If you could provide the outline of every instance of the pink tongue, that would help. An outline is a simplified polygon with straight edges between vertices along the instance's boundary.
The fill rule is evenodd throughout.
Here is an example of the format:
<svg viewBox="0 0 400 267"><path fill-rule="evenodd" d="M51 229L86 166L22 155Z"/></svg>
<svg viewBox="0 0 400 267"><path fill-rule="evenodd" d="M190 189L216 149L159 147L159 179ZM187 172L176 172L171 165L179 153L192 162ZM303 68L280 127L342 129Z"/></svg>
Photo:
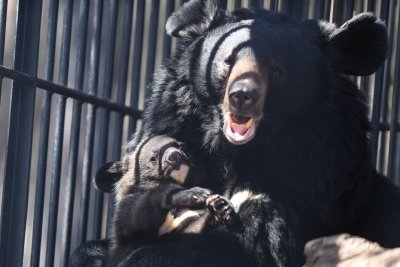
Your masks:
<svg viewBox="0 0 400 267"><path fill-rule="evenodd" d="M244 125L232 124L231 127L233 133L237 133L242 136L246 134L248 130Z"/></svg>

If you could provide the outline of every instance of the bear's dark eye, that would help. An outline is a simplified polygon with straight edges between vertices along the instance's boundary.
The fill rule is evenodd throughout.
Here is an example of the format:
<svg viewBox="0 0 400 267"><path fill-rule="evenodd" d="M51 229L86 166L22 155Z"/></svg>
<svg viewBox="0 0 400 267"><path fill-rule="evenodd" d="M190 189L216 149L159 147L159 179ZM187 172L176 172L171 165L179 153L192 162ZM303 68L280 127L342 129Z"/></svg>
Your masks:
<svg viewBox="0 0 400 267"><path fill-rule="evenodd" d="M182 150L186 150L186 145L184 143L180 142L178 142L178 148Z"/></svg>
<svg viewBox="0 0 400 267"><path fill-rule="evenodd" d="M231 54L230 56L225 59L225 64L229 66L233 66L236 60L236 59L235 55Z"/></svg>
<svg viewBox="0 0 400 267"><path fill-rule="evenodd" d="M273 76L278 76L282 75L283 71L283 69L279 66L274 66L271 71Z"/></svg>
<svg viewBox="0 0 400 267"><path fill-rule="evenodd" d="M156 164L157 160L157 158L155 154L153 154L150 159L150 161L154 164Z"/></svg>

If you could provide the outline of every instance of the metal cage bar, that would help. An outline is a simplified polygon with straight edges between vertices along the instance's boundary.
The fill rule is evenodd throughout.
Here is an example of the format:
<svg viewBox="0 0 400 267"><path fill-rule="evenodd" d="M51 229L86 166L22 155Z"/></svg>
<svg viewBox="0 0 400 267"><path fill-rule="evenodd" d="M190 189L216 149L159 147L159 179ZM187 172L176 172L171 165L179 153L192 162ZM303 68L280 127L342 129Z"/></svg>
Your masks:
<svg viewBox="0 0 400 267"><path fill-rule="evenodd" d="M241 4L242 6L241 0L235 0L234 3L234 9L237 9L241 7Z"/></svg>
<svg viewBox="0 0 400 267"><path fill-rule="evenodd" d="M58 207L60 189L63 149L64 133L66 97L62 95L57 96L55 127L55 134L53 152L53 157L51 173L51 184L49 205L49 212L48 231L46 251L45 264L46 266L50 266L54 265L55 250L57 227L58 215L59 205ZM67 0L64 9L64 16L62 38L60 61L60 68L59 83L64 86L66 86L68 81L69 58L71 42L72 19L73 7L73 0Z"/></svg>
<svg viewBox="0 0 400 267"><path fill-rule="evenodd" d="M127 86L128 76L129 61L131 38L132 27L133 11L133 1L127 0L123 2L123 13L121 49L120 58L120 68L118 74L117 94L116 98L116 102L120 104L124 104L125 100ZM121 151L123 134L123 130L124 114L116 113L115 116L115 128L114 133L115 135L113 145L111 149L112 151L112 160L118 160L121 156ZM109 226L113 213L113 201L109 201L107 220L107 227ZM109 232L107 229L107 233Z"/></svg>
<svg viewBox="0 0 400 267"><path fill-rule="evenodd" d="M38 267L40 263L40 253L42 237L42 231L43 215L45 191L46 171L47 165L48 147L51 104L52 92L46 91L44 94L42 101L41 122L40 129L38 158L39 156L38 165L36 186L35 203L34 210L33 231L32 242L31 267ZM49 23L47 37L47 45L48 53L46 54L45 67L45 74L44 76L46 80L53 80L54 64L56 40L56 32L57 28L59 0L55 0L50 3L49 12Z"/></svg>
<svg viewBox="0 0 400 267"><path fill-rule="evenodd" d="M49 91L54 94L62 95L71 98L99 107L105 108L113 111L129 115L136 119L141 116L141 111L127 106L118 104L109 100L98 97L90 93L87 93L76 90L45 80L28 75L25 73L0 66L0 72L2 76L14 80L16 80L20 83L26 86L32 86ZM89 80L91 79L89 75Z"/></svg>
<svg viewBox="0 0 400 267"><path fill-rule="evenodd" d="M61 265L66 267L70 253L73 214L75 190L76 182L79 146L80 140L80 129L82 110L82 102L75 100L73 104L72 112L71 131L71 145L69 153L67 177L66 181L64 209L63 216L62 242L61 251ZM85 63L88 27L89 5L89 0L81 0L79 7L79 32L78 37L77 60L75 75L75 89L82 91L84 83Z"/></svg>
<svg viewBox="0 0 400 267"><path fill-rule="evenodd" d="M390 128L390 139L388 172L389 176L393 178L396 182L400 182L400 178L398 176L400 172L400 168L396 162L397 158L400 157L400 152L399 154L400 146L398 138L399 134L395 127L398 124L400 116L400 107L399 109L400 101L400 40L400 19L398 19L397 23L397 28L396 53L394 63L394 74L393 89L391 117Z"/></svg>
<svg viewBox="0 0 400 267"><path fill-rule="evenodd" d="M87 127L84 139L85 141L83 166L82 179L81 206L82 207L79 213L78 236L78 240L79 244L83 243L87 237L88 217L90 190L90 185L92 172L93 162L94 133L95 129L96 111L94 105L88 105L87 108L86 123ZM88 84L88 93L93 95L97 94L99 64L100 58L100 50L101 30L103 14L103 0L95 0L93 3L94 8L92 24L93 31L90 43L89 75Z"/></svg>
<svg viewBox="0 0 400 267"><path fill-rule="evenodd" d="M388 108L388 103L389 91L391 80L392 67L391 60L393 54L392 49L389 48L387 56L387 59L384 70L383 84L382 101L381 116L380 121L383 123L387 123L389 115ZM393 44L393 39L395 27L395 23L396 5L395 1L390 1L390 6L389 10L390 10L388 19L386 23L388 28L389 44ZM381 134L379 139L381 145L379 152L379 157L377 165L378 170L382 171L384 170L385 162L386 147L385 145L388 139L386 134Z"/></svg>
<svg viewBox="0 0 400 267"><path fill-rule="evenodd" d="M5 41L6 25L7 13L7 9L8 1L6 0L0 0L0 65L3 65L4 63L4 59ZM0 89L2 85L2 76L0 79ZM1 92L0 94L0 105L1 103Z"/></svg>
<svg viewBox="0 0 400 267"><path fill-rule="evenodd" d="M33 125L33 114L35 99L36 88L31 85L26 85L14 79L12 87L8 137L7 144L5 172L3 186L1 227L0 228L0 258L4 266L22 266L22 262L24 249L24 240L26 216L27 212L28 188L30 171ZM18 1L18 9L16 43L14 61L14 69L35 76L37 71L38 62L40 23L42 8L42 0L36 1Z"/></svg>
<svg viewBox="0 0 400 267"><path fill-rule="evenodd" d="M6 26L7 12L7 6L8 2L7 0L3 0L1 1L0 2L0 64L2 65L4 61L5 39Z"/></svg>
<svg viewBox="0 0 400 267"><path fill-rule="evenodd" d="M135 109L139 108L138 107L139 95L139 90L137 90L140 86L140 74L142 59L143 43L142 43L144 31L144 21L145 5L145 1L136 1L136 11L135 15L136 19L135 23L136 23L134 34L134 42L132 74L132 80L130 106ZM132 135L136 129L136 119L130 117L128 132L128 136L132 136Z"/></svg>
<svg viewBox="0 0 400 267"><path fill-rule="evenodd" d="M384 78L385 66L382 66L376 73L375 77L374 94L372 101L373 101L372 105L371 126L371 152L372 162L376 165L377 159L378 141L380 124L381 110L383 87ZM389 16L389 4L390 4L389 0L384 0L382 3L380 17L385 21L387 21Z"/></svg>
<svg viewBox="0 0 400 267"><path fill-rule="evenodd" d="M171 45L172 41L170 36L165 33L164 36L163 46L163 50L162 55L163 55L163 59L167 59L170 57L171 53ZM175 2L173 1L168 1L165 10L166 18L167 18L171 15L175 8Z"/></svg>
<svg viewBox="0 0 400 267"><path fill-rule="evenodd" d="M148 37L148 49L147 54L146 77L146 84L149 84L153 76L154 69L155 69L156 47L157 34L158 24L159 8L160 4L160 0L152 0L151 3L151 12L150 16L151 18ZM149 95L149 90L145 90L145 97L147 98Z"/></svg>
<svg viewBox="0 0 400 267"><path fill-rule="evenodd" d="M111 99L112 79L114 65L115 43L117 26L118 0L110 0L109 13L110 13L107 30L111 36L108 39L106 50L105 65L105 74L103 84L103 99ZM108 126L110 122L110 110L105 109L101 111L99 132L99 151L97 159L97 166L100 166L107 161L107 157L108 139L109 135ZM101 236L104 194L97 191L95 193L94 222L92 226L92 237L98 240Z"/></svg>

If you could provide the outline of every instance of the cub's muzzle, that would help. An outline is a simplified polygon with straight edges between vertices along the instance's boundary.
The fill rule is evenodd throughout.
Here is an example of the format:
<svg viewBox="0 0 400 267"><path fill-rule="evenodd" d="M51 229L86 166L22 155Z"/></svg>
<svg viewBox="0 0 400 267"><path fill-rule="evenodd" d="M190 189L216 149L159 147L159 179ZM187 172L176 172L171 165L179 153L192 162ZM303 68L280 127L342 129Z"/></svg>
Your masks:
<svg viewBox="0 0 400 267"><path fill-rule="evenodd" d="M170 149L171 150L167 152L166 160L168 164L173 168L171 169L178 169L182 163L184 163L185 156L182 152L178 150L174 150Z"/></svg>
<svg viewBox="0 0 400 267"><path fill-rule="evenodd" d="M179 149L174 147L171 147L166 150L163 159L164 157L164 162L165 168L167 173L166 174L171 177L178 182L182 184L185 182L189 172L188 158L187 157L182 150Z"/></svg>

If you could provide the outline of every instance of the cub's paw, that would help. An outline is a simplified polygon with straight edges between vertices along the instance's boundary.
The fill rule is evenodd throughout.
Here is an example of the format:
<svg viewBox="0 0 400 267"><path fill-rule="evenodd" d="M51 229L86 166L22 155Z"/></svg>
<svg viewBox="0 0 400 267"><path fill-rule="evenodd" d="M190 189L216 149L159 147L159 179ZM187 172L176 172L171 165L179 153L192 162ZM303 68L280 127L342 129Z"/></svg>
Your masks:
<svg viewBox="0 0 400 267"><path fill-rule="evenodd" d="M180 191L172 196L172 204L177 207L199 208L203 208L206 206L206 202L207 198L211 195L211 191L207 189L199 187L194 187L189 189Z"/></svg>
<svg viewBox="0 0 400 267"><path fill-rule="evenodd" d="M237 213L235 211L233 206L228 200L221 196L216 194L217 195L212 195L208 197L206 201L206 205L217 221L219 222L230 226L236 224L239 218L238 217Z"/></svg>

